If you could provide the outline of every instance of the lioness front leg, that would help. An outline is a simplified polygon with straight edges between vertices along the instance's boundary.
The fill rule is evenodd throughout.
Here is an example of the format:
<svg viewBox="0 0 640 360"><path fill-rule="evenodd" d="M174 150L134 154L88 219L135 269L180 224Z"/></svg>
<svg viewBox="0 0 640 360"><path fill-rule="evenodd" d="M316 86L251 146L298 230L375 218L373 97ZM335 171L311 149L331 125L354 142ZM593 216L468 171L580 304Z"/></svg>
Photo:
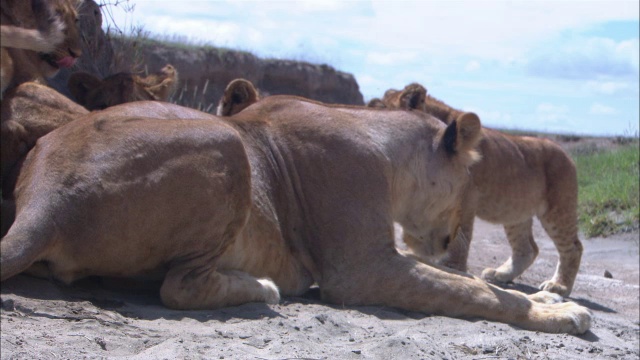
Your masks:
<svg viewBox="0 0 640 360"><path fill-rule="evenodd" d="M532 218L517 224L503 226L512 249L512 256L504 263L496 269L488 268L483 271L481 277L487 281L501 283L506 283L511 281L523 273L533 262L537 256L539 251L532 234Z"/></svg>
<svg viewBox="0 0 640 360"><path fill-rule="evenodd" d="M342 275L342 282L350 280L351 286L342 286L337 282L326 287L321 286L325 298L330 301L346 304L373 304L389 306L414 311L457 317L476 317L515 325L528 330L558 333L581 334L590 329L591 315L588 309L572 302L556 303L546 303L548 299L534 299L521 292L501 289L473 276L453 271L449 272L437 269L403 256L396 254L385 258L371 258L367 267L359 270L353 277ZM361 284L357 288L354 283Z"/></svg>
<svg viewBox="0 0 640 360"><path fill-rule="evenodd" d="M168 307L176 309L214 309L229 306L233 306L251 302L265 302L271 304L277 304L280 299L279 291L274 282L269 279L258 279L244 272L232 270L220 271L209 265L198 267L181 266L170 269L166 276L160 291L162 302Z"/></svg>

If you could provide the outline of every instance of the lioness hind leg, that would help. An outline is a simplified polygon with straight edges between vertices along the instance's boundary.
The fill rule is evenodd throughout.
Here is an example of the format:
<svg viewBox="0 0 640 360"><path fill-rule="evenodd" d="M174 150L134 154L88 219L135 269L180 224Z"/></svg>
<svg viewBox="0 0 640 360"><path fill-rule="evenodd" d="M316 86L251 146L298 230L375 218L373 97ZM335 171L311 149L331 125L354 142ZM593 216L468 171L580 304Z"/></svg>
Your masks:
<svg viewBox="0 0 640 360"><path fill-rule="evenodd" d="M258 279L242 271L219 271L210 265L205 265L198 268L183 266L170 269L166 276L160 291L162 301L168 307L176 309L214 309L222 307L238 305L251 302L263 302L274 304L279 303L280 295L277 286L269 279Z"/></svg>
<svg viewBox="0 0 640 360"><path fill-rule="evenodd" d="M482 278L488 281L505 283L511 281L523 273L533 262L537 256L539 251L532 234L532 218L517 224L503 226L512 249L512 256L504 263L496 269L490 268L485 269L482 273Z"/></svg>
<svg viewBox="0 0 640 360"><path fill-rule="evenodd" d="M556 293L566 297L571 293L580 265L583 247L577 235L577 221L574 216L565 218L554 216L553 213L547 212L539 218L545 230L553 241L559 254L559 259L555 273L551 279L544 282L540 285L540 289Z"/></svg>

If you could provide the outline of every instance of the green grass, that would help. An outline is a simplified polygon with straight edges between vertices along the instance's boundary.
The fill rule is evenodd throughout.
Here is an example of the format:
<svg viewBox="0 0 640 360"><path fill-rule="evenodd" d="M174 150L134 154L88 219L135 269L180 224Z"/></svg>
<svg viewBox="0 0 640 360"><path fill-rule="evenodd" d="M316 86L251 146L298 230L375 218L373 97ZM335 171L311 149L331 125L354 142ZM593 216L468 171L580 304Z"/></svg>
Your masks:
<svg viewBox="0 0 640 360"><path fill-rule="evenodd" d="M640 215L640 193L639 188L640 172L639 168L640 158L640 149L637 139L611 151L581 152L575 152L573 155L578 171L579 199L579 219L581 228L588 237L605 236L638 228Z"/></svg>

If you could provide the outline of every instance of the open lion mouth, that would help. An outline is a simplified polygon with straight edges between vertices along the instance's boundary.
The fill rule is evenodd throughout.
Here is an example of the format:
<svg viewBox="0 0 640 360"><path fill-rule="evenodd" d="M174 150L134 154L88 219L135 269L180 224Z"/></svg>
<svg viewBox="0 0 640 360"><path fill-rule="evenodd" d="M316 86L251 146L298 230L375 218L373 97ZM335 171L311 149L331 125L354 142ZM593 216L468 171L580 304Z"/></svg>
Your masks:
<svg viewBox="0 0 640 360"><path fill-rule="evenodd" d="M70 56L66 56L62 58L57 60L53 55L48 53L46 54L42 53L44 54L40 54L40 58L46 62L51 66L57 69L62 68L68 68L74 65L76 60L74 57Z"/></svg>

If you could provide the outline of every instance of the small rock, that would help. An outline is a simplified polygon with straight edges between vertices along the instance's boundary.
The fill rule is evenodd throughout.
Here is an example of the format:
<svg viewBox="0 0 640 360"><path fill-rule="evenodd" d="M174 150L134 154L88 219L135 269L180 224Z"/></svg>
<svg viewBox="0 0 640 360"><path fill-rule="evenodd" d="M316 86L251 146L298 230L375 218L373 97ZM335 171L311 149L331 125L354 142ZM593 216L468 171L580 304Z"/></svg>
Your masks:
<svg viewBox="0 0 640 360"><path fill-rule="evenodd" d="M605 270L604 273L604 277L607 278L613 278L612 274L607 270Z"/></svg>
<svg viewBox="0 0 640 360"><path fill-rule="evenodd" d="M101 348L102 350L106 350L106 342L103 338L97 337L95 337L94 340Z"/></svg>
<svg viewBox="0 0 640 360"><path fill-rule="evenodd" d="M353 353L360 355L361 354L361 350L352 350Z"/></svg>
<svg viewBox="0 0 640 360"><path fill-rule="evenodd" d="M491 346L487 346L489 347L484 347L483 350L483 354L488 354L495 353L495 347Z"/></svg>
<svg viewBox="0 0 640 360"><path fill-rule="evenodd" d="M328 318L326 314L322 314L315 316L315 319L319 321L321 324L325 324Z"/></svg>
<svg viewBox="0 0 640 360"><path fill-rule="evenodd" d="M2 305L3 306L1 306L3 310L11 311L15 310L15 304L13 300L11 299L2 299L0 300Z"/></svg>

